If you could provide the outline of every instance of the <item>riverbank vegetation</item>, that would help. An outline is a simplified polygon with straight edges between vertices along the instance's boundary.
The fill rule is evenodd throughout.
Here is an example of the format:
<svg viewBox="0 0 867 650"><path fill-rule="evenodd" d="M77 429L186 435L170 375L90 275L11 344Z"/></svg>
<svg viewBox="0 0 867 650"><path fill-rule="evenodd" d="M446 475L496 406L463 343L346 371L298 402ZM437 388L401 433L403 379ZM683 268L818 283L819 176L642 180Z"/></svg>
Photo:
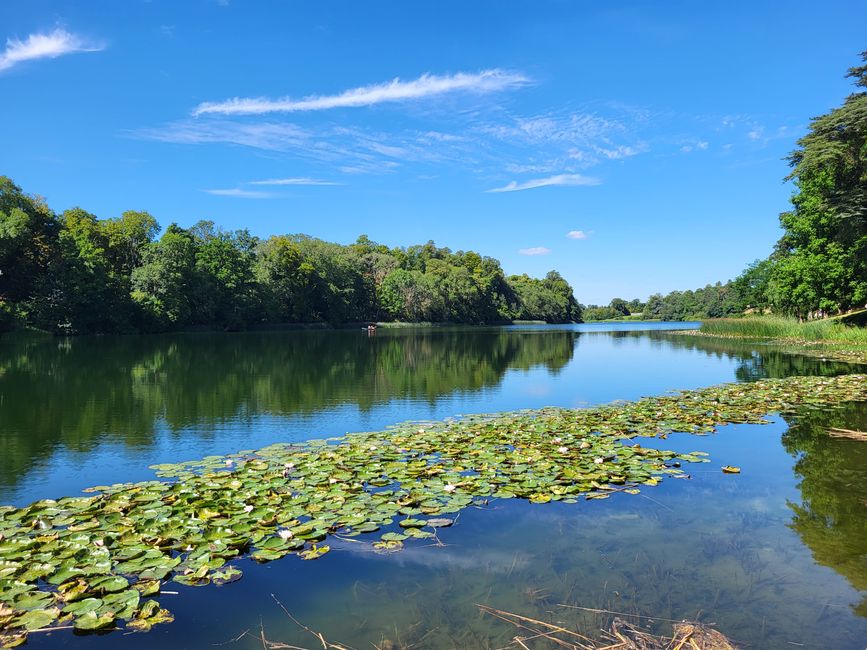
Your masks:
<svg viewBox="0 0 867 650"><path fill-rule="evenodd" d="M867 328L849 326L836 319L827 319L808 321L803 321L790 317L765 315L758 317L748 317L732 319L716 319L703 322L700 329L700 333L715 336L724 336L754 338L764 338L785 341L844 343L867 346Z"/></svg>
<svg viewBox="0 0 867 650"><path fill-rule="evenodd" d="M398 321L417 322L487 323L520 320L580 322L581 310L570 285L554 270L541 279L522 275L506 277L498 260L470 251L453 251L430 242L405 248L388 248L361 235L354 244L341 245L302 235L276 235L262 240L246 230L227 232L207 220L186 229L171 223L159 238L160 224L147 212L128 211L116 218L102 219L78 207L55 214L42 199L24 193L12 180L0 176L0 331L24 325L59 333L106 333L173 330L194 327L241 329L263 323Z"/></svg>
<svg viewBox="0 0 867 650"><path fill-rule="evenodd" d="M366 537L376 551L390 554L419 539L437 539L438 531L455 523L452 515L471 505L485 506L491 499L523 498L533 503L602 499L654 486L664 477L686 477L681 463L706 461L701 454L683 454L623 442L638 437L665 437L674 432L705 434L726 423L765 423L766 413L867 399L867 382L862 374L828 378L806 377L726 385L586 409L557 409L465 418L426 425L407 424L385 432L350 434L339 439L275 445L260 450L154 467L162 480L94 487L89 496L39 501L22 508L0 506L0 644L22 643L30 631L70 625L79 630L122 628L144 631L173 619L157 599L167 578L188 586L229 583L242 578L242 571L229 562L246 555L264 563L292 554L309 561L329 552L328 538Z"/></svg>

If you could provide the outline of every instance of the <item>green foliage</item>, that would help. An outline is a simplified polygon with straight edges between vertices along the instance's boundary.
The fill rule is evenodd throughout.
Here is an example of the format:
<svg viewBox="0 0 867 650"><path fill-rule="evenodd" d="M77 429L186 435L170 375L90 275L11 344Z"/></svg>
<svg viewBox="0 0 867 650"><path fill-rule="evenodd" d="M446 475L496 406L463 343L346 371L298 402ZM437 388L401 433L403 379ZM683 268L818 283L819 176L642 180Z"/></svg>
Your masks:
<svg viewBox="0 0 867 650"><path fill-rule="evenodd" d="M644 308L643 313L644 318L676 321L687 320L702 320L708 318L718 318L742 312L745 307L743 297L735 285L731 281L724 284L718 283L693 291L675 291L666 295L656 294L650 296Z"/></svg>
<svg viewBox="0 0 867 650"><path fill-rule="evenodd" d="M240 329L255 319L259 301L258 288L255 281L254 271L256 239L246 230L228 233L215 229L213 222L200 222L191 229L196 242L195 265L202 289L203 308L198 318L205 324L216 324L225 329Z"/></svg>
<svg viewBox="0 0 867 650"><path fill-rule="evenodd" d="M606 306L590 305L584 308L583 315L584 319L588 321L622 320L626 319L633 320L632 316L634 315L636 319L644 317L643 312L645 304L636 298L628 302L621 298L615 298Z"/></svg>
<svg viewBox="0 0 867 650"><path fill-rule="evenodd" d="M793 317L775 316L767 316L709 320L702 323L700 332L717 336L734 336L756 338L789 339L800 341L824 341L859 344L867 344L867 328L848 326L835 319L827 319L802 322Z"/></svg>
<svg viewBox="0 0 867 650"><path fill-rule="evenodd" d="M863 305L867 299L867 92L858 92L849 96L841 106L813 120L808 134L798 142L799 148L788 157L793 169L788 178L794 180L797 190L792 199L793 209L779 216L784 233L772 258L766 298L776 310L803 318L819 312L833 313ZM865 87L865 65L849 71L857 86ZM867 51L861 56L867 62Z"/></svg>
<svg viewBox="0 0 867 650"><path fill-rule="evenodd" d="M57 244L60 222L41 199L27 195L7 177L0 177L0 297L11 309L25 317L32 311L39 309L39 303L48 300L51 293L50 281L52 273L57 267L60 255Z"/></svg>
<svg viewBox="0 0 867 650"><path fill-rule="evenodd" d="M193 319L196 283L196 249L195 240L189 232L172 223L158 242L152 243L144 249L143 264L132 271L132 300L143 308L149 325L161 328L180 327L191 323Z"/></svg>
<svg viewBox="0 0 867 650"><path fill-rule="evenodd" d="M517 320L542 320L548 322L581 322L583 318L582 307L575 299L571 288L556 271L550 271L544 280L531 278L525 274L520 276L510 276L509 281L515 292L516 299L513 305L513 318Z"/></svg>
<svg viewBox="0 0 867 650"><path fill-rule="evenodd" d="M771 260L756 260L747 267L742 274L732 282L732 286L739 296L740 300L743 304L744 309L762 310L768 307L768 288L772 267Z"/></svg>
<svg viewBox="0 0 867 650"><path fill-rule="evenodd" d="M147 212L127 211L117 218L103 220L77 207L57 216L39 199L27 195L8 178L0 177L0 331L25 325L65 334L165 330L195 327L212 327L235 330L261 323L327 322L335 324L387 319L414 322L491 323L520 319L568 322L581 320L581 310L568 283L554 270L541 280L520 276L507 279L498 261L471 251L453 251L429 243L393 250L363 235L347 247L303 235L277 235L261 241L245 230L226 232L207 220L185 229L173 224L155 241L161 227Z"/></svg>

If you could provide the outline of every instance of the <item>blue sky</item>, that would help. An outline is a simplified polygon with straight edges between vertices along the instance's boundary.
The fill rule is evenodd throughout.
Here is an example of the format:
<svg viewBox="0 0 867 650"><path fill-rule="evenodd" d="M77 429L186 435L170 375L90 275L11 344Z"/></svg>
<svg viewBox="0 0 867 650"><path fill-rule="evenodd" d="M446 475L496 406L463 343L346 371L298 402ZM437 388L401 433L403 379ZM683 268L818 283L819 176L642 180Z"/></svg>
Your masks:
<svg viewBox="0 0 867 650"><path fill-rule="evenodd" d="M595 303L690 288L733 277L750 261L767 255L779 235L776 215L787 208L792 187L782 181L788 170L784 159L813 117L839 104L852 88L844 74L866 47L867 2L809 2L451 2L268 2L232 0L73 1L5 0L0 10L0 130L0 171L59 210L78 205L106 219L129 209L148 210L164 225L212 219L227 229L246 227L259 236L297 232L348 244L362 233L394 247L427 241L497 257L507 272L540 275L555 267L573 284L579 302Z"/></svg>

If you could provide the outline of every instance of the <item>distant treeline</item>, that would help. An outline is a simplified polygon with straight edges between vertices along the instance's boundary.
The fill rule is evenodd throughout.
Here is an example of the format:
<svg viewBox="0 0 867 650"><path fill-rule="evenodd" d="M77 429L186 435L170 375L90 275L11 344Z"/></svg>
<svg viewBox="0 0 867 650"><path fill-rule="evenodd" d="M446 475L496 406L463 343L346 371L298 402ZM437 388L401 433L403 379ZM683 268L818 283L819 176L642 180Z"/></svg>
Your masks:
<svg viewBox="0 0 867 650"><path fill-rule="evenodd" d="M0 330L25 325L60 333L104 333L171 330L199 326L238 330L265 323L386 321L484 323L523 320L580 323L582 315L570 285L554 270L541 280L523 275L506 277L497 259L435 246L433 242L406 248L389 248L362 236L353 244L344 246L301 235L278 235L262 240L243 230L228 232L205 220L185 229L173 223L157 238L161 226L147 212L127 211L117 218L101 219L77 207L56 215L41 199L26 194L8 178L0 176Z"/></svg>
<svg viewBox="0 0 867 650"><path fill-rule="evenodd" d="M695 290L674 291L666 295L652 294L645 303L637 299L628 301L617 297L606 306L589 305L583 309L584 320L591 321L631 318L672 321L699 320L729 316L744 312L749 306L747 296L742 289L738 280L724 284L719 283Z"/></svg>

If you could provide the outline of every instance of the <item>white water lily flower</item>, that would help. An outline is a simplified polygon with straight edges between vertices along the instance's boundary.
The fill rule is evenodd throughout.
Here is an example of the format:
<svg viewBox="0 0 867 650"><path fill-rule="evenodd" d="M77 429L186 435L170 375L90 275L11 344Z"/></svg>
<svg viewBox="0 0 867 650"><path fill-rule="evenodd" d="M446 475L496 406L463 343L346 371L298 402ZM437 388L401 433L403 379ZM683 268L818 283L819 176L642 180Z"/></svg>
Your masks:
<svg viewBox="0 0 867 650"><path fill-rule="evenodd" d="M245 505L243 509L245 513L247 513L251 512L254 508L254 506L252 505Z"/></svg>
<svg viewBox="0 0 867 650"><path fill-rule="evenodd" d="M334 484L338 482L339 481L335 478L329 478L329 484Z"/></svg>
<svg viewBox="0 0 867 650"><path fill-rule="evenodd" d="M231 459L226 459L225 461L225 465L228 467L230 467L234 465L234 461Z"/></svg>
<svg viewBox="0 0 867 650"><path fill-rule="evenodd" d="M568 452L569 450L569 448L565 446L562 446L558 448L558 452L562 454L564 454Z"/></svg>
<svg viewBox="0 0 867 650"><path fill-rule="evenodd" d="M450 493L455 491L456 490L456 486L451 484L446 484L443 488L444 491Z"/></svg>
<svg viewBox="0 0 867 650"><path fill-rule="evenodd" d="M295 466L295 464L291 462L288 462L284 464L284 468L289 469L293 469Z"/></svg>
<svg viewBox="0 0 867 650"><path fill-rule="evenodd" d="M370 446L369 449L371 451L376 451L377 449L377 447L375 446Z"/></svg>
<svg viewBox="0 0 867 650"><path fill-rule="evenodd" d="M285 541L292 539L294 535L291 530L287 529L279 529L277 532L278 536Z"/></svg>
<svg viewBox="0 0 867 650"><path fill-rule="evenodd" d="M554 443L558 443L562 442L562 438L558 437L553 438L553 440Z"/></svg>
<svg viewBox="0 0 867 650"><path fill-rule="evenodd" d="M602 464L604 461L605 460L601 457L596 457L593 462L596 464Z"/></svg>

